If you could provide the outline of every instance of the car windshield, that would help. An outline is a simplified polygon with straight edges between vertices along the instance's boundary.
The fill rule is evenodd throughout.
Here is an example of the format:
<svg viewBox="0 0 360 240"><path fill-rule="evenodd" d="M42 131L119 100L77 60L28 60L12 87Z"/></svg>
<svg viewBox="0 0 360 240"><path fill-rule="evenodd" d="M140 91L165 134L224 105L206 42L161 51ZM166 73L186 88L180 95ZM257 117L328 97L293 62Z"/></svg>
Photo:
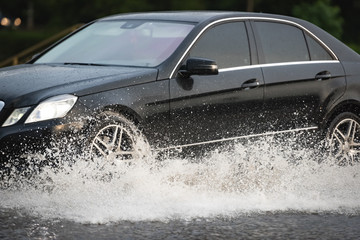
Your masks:
<svg viewBox="0 0 360 240"><path fill-rule="evenodd" d="M188 23L176 22L133 20L126 21L102 21L96 22L70 37L45 53L45 54L35 61L35 63L89 64L110 65L119 65L145 67L153 67L159 65L171 55L194 26Z"/></svg>

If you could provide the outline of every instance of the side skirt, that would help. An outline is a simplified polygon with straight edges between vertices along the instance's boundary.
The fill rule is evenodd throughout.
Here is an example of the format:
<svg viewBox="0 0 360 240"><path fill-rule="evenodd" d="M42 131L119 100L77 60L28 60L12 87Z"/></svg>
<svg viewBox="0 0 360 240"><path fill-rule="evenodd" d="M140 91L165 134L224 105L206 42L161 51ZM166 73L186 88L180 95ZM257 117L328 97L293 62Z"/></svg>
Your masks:
<svg viewBox="0 0 360 240"><path fill-rule="evenodd" d="M162 151L173 150L177 150L182 151L180 150L184 148L197 146L210 144L221 143L239 140L249 138L261 137L274 135L281 134L298 132L305 131L309 131L318 129L318 127L314 126L315 127L311 127L294 129L280 131L268 132L259 134L255 134L240 136L237 137L220 139L209 141L195 143L182 145L172 146L165 148L161 148L153 149L156 151Z"/></svg>

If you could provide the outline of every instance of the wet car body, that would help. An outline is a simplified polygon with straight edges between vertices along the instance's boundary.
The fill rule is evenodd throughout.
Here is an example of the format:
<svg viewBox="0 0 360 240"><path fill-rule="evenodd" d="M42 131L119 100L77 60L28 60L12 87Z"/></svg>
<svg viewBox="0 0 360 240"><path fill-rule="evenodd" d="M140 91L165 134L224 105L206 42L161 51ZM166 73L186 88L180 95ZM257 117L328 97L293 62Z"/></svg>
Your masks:
<svg viewBox="0 0 360 240"><path fill-rule="evenodd" d="M14 110L26 108L24 115L14 124L0 127L1 152L5 157L28 147L38 148L58 134L62 136L77 134L87 135L91 120L103 111L112 111L124 115L138 126L153 150L164 150L206 145L210 143L234 140L248 136L258 136L283 132L315 130L322 132L327 129L334 118L341 113L350 112L359 115L360 97L359 84L360 70L360 56L329 34L310 23L294 18L279 15L233 12L160 12L154 13L124 14L101 19L89 24L78 31L80 33L92 25L101 22L127 22L146 21L188 24L193 27L168 57L155 66L139 66L85 62L41 62L44 57L55 48L79 33L75 32L39 55L27 64L5 68L0 71L0 100L4 103L0 115L0 125L4 124ZM76 95L77 101L68 113L63 117L26 123L33 110L43 101L53 96ZM201 61L215 68L213 72L208 68L203 72ZM191 72L188 66L193 59L198 68ZM273 45L280 40L271 34L271 31L282 37L279 46ZM241 39L242 43L235 42L226 38L232 36ZM295 36L294 40L286 38L290 36ZM232 56L234 50L240 54ZM295 40L301 38L299 45ZM281 49L289 49L285 53Z"/></svg>

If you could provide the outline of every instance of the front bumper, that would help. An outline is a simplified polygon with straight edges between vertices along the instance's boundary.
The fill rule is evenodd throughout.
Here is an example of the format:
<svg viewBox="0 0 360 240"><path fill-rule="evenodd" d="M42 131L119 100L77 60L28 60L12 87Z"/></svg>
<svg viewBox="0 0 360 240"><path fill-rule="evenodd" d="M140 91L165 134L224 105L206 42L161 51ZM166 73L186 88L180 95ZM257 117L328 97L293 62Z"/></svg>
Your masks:
<svg viewBox="0 0 360 240"><path fill-rule="evenodd" d="M85 122L79 122L63 123L63 121L55 120L51 120L49 121L40 122L36 123L18 126L18 125L0 128L0 163L7 162L9 159L18 158L25 154L34 153L41 153L50 149L58 142L64 142L73 137L78 136L83 133Z"/></svg>
<svg viewBox="0 0 360 240"><path fill-rule="evenodd" d="M78 137L82 134L84 134L84 130L88 125L89 117L93 111L89 111L79 100L70 112L63 118L48 120L25 124L24 122L32 110L31 108L29 111L17 124L5 127L0 127L0 164L9 160L10 159L15 159L25 154L32 153L41 153L51 148L54 144L66 141L71 138ZM4 109L1 112L0 120L1 124L8 116L13 109Z"/></svg>

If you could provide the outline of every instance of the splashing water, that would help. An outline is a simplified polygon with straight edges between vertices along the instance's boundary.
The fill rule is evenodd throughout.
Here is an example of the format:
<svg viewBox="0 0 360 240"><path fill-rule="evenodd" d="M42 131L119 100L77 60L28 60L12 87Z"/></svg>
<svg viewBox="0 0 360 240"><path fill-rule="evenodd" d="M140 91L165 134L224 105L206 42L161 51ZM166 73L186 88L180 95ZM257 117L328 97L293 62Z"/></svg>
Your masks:
<svg viewBox="0 0 360 240"><path fill-rule="evenodd" d="M358 215L360 211L360 164L342 167L331 164L326 154L316 149L296 147L289 140L286 144L266 139L257 140L235 144L232 150L222 152L214 151L199 160L174 158L159 161L152 157L137 161L136 164L125 165L120 162L106 162L100 159L91 162L73 158L74 164L64 164L58 168L46 168L31 177L19 176L6 180L6 187L0 189L0 208L19 209L27 213L49 219L60 218L85 223L106 223L126 220L133 221L143 221L148 220L165 221L173 219L189 219L201 217L207 218L221 216L233 217L242 214L286 211L315 213L322 212L341 213Z"/></svg>

